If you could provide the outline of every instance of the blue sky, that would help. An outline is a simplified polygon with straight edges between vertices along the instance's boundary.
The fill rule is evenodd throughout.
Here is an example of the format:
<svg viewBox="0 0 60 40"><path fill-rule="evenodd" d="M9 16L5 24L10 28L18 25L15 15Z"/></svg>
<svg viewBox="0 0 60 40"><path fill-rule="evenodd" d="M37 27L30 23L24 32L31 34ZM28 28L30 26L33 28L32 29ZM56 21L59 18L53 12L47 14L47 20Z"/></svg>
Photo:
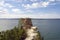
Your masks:
<svg viewBox="0 0 60 40"><path fill-rule="evenodd" d="M0 18L19 18L23 17L24 19L24 17L37 18L60 18L60 0L0 0Z"/></svg>

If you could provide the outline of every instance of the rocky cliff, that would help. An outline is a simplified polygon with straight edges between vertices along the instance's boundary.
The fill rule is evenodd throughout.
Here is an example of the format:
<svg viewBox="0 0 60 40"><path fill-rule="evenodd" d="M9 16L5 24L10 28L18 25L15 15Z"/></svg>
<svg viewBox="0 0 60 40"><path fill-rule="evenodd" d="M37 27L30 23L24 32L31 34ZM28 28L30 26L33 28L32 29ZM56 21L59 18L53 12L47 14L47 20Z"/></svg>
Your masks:
<svg viewBox="0 0 60 40"><path fill-rule="evenodd" d="M42 40L41 37L40 33L39 32L37 27L35 25L34 27L30 18L22 18L21 21L21 25L22 23L21 27L25 32L27 36L26 37L24 40Z"/></svg>

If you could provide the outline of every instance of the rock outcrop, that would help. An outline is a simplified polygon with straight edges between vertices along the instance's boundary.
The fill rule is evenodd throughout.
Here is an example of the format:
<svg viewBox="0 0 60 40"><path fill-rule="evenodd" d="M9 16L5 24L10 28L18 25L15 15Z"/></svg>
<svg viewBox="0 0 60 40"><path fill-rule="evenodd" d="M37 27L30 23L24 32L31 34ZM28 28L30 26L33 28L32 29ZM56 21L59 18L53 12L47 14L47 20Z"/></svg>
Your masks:
<svg viewBox="0 0 60 40"><path fill-rule="evenodd" d="M32 22L30 18L22 18L21 21L22 24L21 27L25 32L27 36L26 36L25 40L42 40L41 37L41 36L39 32L37 27L33 26Z"/></svg>
<svg viewBox="0 0 60 40"><path fill-rule="evenodd" d="M30 18L21 18L21 22L20 20L21 24L22 27L20 28L24 29L28 29L32 27L32 25L33 27L32 22Z"/></svg>

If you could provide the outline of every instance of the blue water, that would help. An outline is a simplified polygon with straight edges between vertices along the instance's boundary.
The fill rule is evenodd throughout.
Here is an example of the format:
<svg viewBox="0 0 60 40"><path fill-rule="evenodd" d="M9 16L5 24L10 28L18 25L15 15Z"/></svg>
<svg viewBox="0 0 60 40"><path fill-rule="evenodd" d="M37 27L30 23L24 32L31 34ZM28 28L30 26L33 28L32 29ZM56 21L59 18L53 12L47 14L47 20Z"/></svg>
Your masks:
<svg viewBox="0 0 60 40"><path fill-rule="evenodd" d="M51 20L53 19L49 20L46 20L42 19L44 20L38 19L33 19L32 22L34 26L38 26L37 27L40 32L42 37L44 37L44 40L60 40L60 20ZM2 20L4 19L0 19L0 31L5 31L5 30L13 28L17 25L18 25L18 19L14 20L16 19L11 20L10 18L9 20L7 19Z"/></svg>
<svg viewBox="0 0 60 40"><path fill-rule="evenodd" d="M44 40L60 40L60 20L51 20L53 19L49 20L42 20L36 19L38 20L32 20L35 27L36 26L37 26L40 32L42 37L44 37Z"/></svg>

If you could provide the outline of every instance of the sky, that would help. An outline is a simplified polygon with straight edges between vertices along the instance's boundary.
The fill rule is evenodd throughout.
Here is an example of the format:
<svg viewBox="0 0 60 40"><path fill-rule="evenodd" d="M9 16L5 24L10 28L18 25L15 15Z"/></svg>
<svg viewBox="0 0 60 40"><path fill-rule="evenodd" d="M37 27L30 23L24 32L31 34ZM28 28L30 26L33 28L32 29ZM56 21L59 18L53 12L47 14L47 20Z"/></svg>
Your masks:
<svg viewBox="0 0 60 40"><path fill-rule="evenodd" d="M0 0L0 18L26 18L24 17L31 18L60 18L60 0Z"/></svg>

